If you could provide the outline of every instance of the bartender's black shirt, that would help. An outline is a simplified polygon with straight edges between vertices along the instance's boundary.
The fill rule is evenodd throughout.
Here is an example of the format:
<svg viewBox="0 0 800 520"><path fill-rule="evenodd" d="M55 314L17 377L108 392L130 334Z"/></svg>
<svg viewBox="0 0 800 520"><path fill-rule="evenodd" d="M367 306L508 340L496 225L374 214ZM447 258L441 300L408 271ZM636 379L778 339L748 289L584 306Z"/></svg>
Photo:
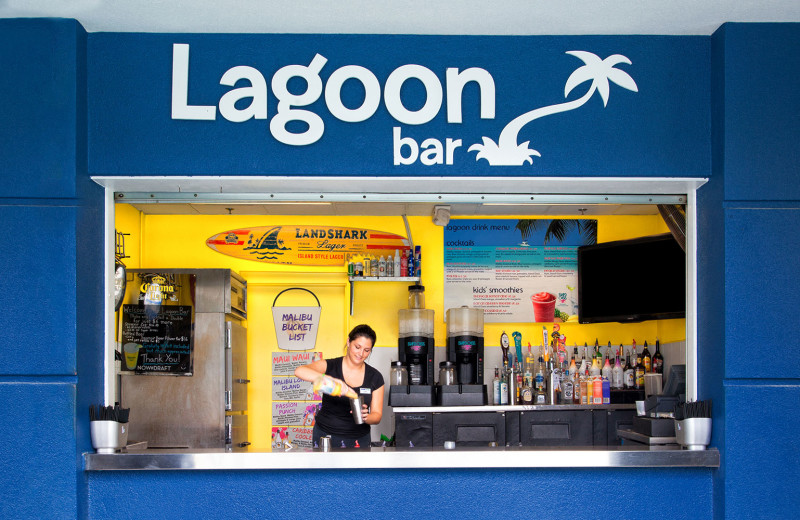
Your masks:
<svg viewBox="0 0 800 520"><path fill-rule="evenodd" d="M317 425L328 434L336 435L348 438L359 438L370 433L370 425L366 424L356 425L351 412L349 397L341 396L332 396L324 394L322 398L322 406L315 419ZM365 364L365 376L361 387L350 387L362 397L365 404L371 407L372 392L384 386L384 380L381 373L369 365ZM327 367L324 374L344 380L342 369L342 357L327 360Z"/></svg>

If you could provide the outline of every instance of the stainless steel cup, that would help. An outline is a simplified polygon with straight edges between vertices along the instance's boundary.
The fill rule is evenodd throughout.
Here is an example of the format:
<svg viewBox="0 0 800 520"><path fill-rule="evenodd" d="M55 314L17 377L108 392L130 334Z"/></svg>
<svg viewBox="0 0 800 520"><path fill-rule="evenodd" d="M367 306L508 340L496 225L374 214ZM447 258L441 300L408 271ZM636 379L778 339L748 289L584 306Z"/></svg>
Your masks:
<svg viewBox="0 0 800 520"><path fill-rule="evenodd" d="M354 421L357 424L364 424L362 413L362 408L363 400L361 396L350 399L351 409Z"/></svg>
<svg viewBox="0 0 800 520"><path fill-rule="evenodd" d="M652 395L660 395L662 391L662 374L654 373L646 373L645 376L645 395L648 397Z"/></svg>
<svg viewBox="0 0 800 520"><path fill-rule="evenodd" d="M323 452L327 452L331 450L331 437L329 436L321 436L320 439L320 448Z"/></svg>

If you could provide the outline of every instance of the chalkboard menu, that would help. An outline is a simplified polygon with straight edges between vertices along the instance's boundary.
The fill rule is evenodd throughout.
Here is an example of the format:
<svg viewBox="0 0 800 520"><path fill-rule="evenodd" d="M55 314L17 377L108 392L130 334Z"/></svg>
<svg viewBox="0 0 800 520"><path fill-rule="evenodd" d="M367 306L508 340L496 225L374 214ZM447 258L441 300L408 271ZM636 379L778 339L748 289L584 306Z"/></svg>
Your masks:
<svg viewBox="0 0 800 520"><path fill-rule="evenodd" d="M138 374L192 375L193 365L193 307L189 305L167 305L125 304L122 308L121 339L122 357L121 367L123 371L133 371Z"/></svg>

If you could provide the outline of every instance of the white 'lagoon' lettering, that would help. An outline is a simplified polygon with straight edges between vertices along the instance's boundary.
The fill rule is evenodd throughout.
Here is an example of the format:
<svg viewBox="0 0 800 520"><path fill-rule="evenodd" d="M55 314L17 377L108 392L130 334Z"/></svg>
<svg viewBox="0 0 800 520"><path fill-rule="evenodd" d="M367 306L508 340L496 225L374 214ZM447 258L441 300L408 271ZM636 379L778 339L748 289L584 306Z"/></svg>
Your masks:
<svg viewBox="0 0 800 520"><path fill-rule="evenodd" d="M323 95L330 115L342 121L354 123L366 121L376 113L381 101L381 86L379 80L370 70L358 65L347 65L334 70L324 86L320 73L329 60L317 53L308 65L287 65L277 70L272 77L270 84L273 94L278 100L277 111L269 123L270 132L276 140L288 145L303 146L312 144L320 139L324 133L324 121L317 113L297 107L305 107L315 102ZM383 100L389 114L400 123L411 125L425 124L435 118L441 110L445 92L439 79L433 71L420 65L409 64L398 67L389 74L383 89ZM268 94L266 78L259 70L248 66L234 66L226 71L220 79L220 84L234 88L223 94L218 103L220 116L231 122L238 123L247 121L268 119L267 98ZM460 72L455 68L446 68L446 81L447 120L451 123L462 123L462 97L464 86L473 81L480 89L480 118L492 120L495 116L495 85L492 77L486 69L470 68ZM217 105L189 105L189 44L173 44L172 91L171 107L172 119L187 120L216 120ZM412 153L426 164L452 164L452 150L461 144L459 140L446 139L444 148L439 140L429 140L422 143L422 149ZM401 97L401 88L409 80L419 80L426 91L423 106L416 110L407 109ZM341 90L347 80L358 81L366 92L360 106L353 108L345 106L341 98ZM288 82L297 76L306 82L305 91L297 95L289 91ZM290 131L286 126L295 121L305 124L303 131ZM237 108L237 102L250 99L250 104ZM240 81L247 81L249 85L236 87Z"/></svg>

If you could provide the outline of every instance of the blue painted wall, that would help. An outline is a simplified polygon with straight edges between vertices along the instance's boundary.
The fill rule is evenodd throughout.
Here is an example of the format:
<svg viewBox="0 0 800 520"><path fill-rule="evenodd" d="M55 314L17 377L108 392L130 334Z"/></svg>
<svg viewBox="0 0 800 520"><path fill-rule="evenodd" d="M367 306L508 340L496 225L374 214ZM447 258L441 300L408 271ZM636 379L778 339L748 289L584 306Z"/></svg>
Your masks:
<svg viewBox="0 0 800 520"><path fill-rule="evenodd" d="M341 470L326 471L150 472L97 472L91 476L90 507L95 518L195 519L200 518L309 518L442 519L534 518L539 519L587 518L661 518L688 519L711 518L712 512L709 470L679 469L620 469L598 470L577 469L503 470ZM143 506L163 502L165 495L181 507L160 508ZM347 490L357 490L356 501Z"/></svg>
<svg viewBox="0 0 800 520"><path fill-rule="evenodd" d="M78 432L86 427L84 414L77 415L78 395L82 390L78 375L81 339L86 337L89 323L80 314L98 323L97 308L81 307L79 290L93 293L97 288L98 261L95 253L86 263L88 270L78 268L79 251L89 228L80 224L86 203L80 199L80 186L85 185L85 128L79 126L85 118L85 31L73 20L0 20L0 99L0 232L11 240L0 256L0 287L4 303L0 321L4 341L0 353L0 440L4 470L0 479L0 518L77 517L80 503L86 503L86 478L81 469L81 452L90 447L88 437ZM97 379L88 386L100 387Z"/></svg>
<svg viewBox="0 0 800 520"><path fill-rule="evenodd" d="M785 403L800 403L800 366L793 362L770 362L764 355L769 351L792 358L798 347L800 284L797 279L797 259L800 254L800 183L797 176L800 171L800 59L800 24L728 24L715 34L716 61L725 65L715 71L715 84L721 91L720 118L714 121L719 130L715 136L715 181L722 181L713 211L722 220L714 225L722 229L723 243L713 242L724 253L724 264L714 263L714 268L724 267L724 291L721 301L715 292L715 303L722 303L724 309L722 330L715 319L714 332L722 332L722 339L706 337L716 352L725 349L714 364L716 373L722 372L722 388L716 387L715 394L724 393L724 409L716 412L725 425L723 478L715 482L715 492L724 495L724 513L727 518L784 518L796 516L800 506L800 497L789 483L797 476L800 421L797 414L786 412Z"/></svg>
<svg viewBox="0 0 800 520"><path fill-rule="evenodd" d="M509 43L547 72L520 67L512 52L501 68L493 55L471 50L467 61L457 63L459 38L442 38L449 50L434 62L444 65L497 67L535 78L534 107L553 102L574 66L561 62L573 47L631 54L640 93L612 91L608 108L599 101L535 131L530 139L549 156L532 170L549 174L712 176L699 193L699 274L700 396L715 399L714 442L722 451L721 469L515 470L400 470L347 472L347 481L367 492L367 508L379 517L440 516L576 516L575 509L544 509L531 495L541 489L555 497L578 497L590 490L619 497L579 516L619 518L647 515L640 507L643 490L649 500L645 510L673 518L791 517L800 506L791 486L796 475L798 419L784 410L800 396L800 369L788 362L767 367L757 361L797 347L796 281L798 185L799 83L797 54L800 32L798 25L727 24L711 38L603 37L480 39L483 44ZM270 154L280 148L253 141L269 137L223 121L164 123L167 91L153 83L169 84L169 49L174 36L87 34L71 20L0 20L0 98L7 101L0 105L0 231L21 241L0 256L0 289L6 297L0 323L8 338L0 354L0 443L5 470L0 478L0 517L106 517L195 518L226 512L237 517L311 516L324 503L332 516L353 517L350 501L343 498L339 471L209 472L83 472L81 453L90 449L86 407L102 397L102 191L88 180L88 174L264 173L281 166L291 173L340 173L349 159L331 160L313 155L296 164L289 153ZM183 35L179 38L212 55L197 80L218 82L220 72L251 58L267 71L272 66L258 43L284 37ZM385 78L386 71L409 61L405 52L392 50L398 41L419 51L433 48L431 39L398 37L368 50L369 38L321 37L329 57L354 58L342 49L352 44L359 62ZM439 174L418 166L400 171L352 134L367 163L388 174ZM226 153L195 157L199 147L176 138L183 132L202 143L217 143ZM303 62L314 38L303 37L295 59L274 58L284 64ZM308 490L296 504L278 490L294 493L301 487ZM487 123L475 135L497 133L502 123ZM566 153L578 130L589 141ZM154 509L152 503L169 496L177 507ZM646 127L642 109L651 110L659 126ZM477 163L466 174L499 174ZM152 108L140 117L130 107L144 103ZM156 142L163 137L179 146L174 150ZM384 50L394 60L379 70ZM240 137L254 153L241 155ZM448 128L433 120L431 133ZM528 98L510 105L514 115ZM625 128L627 143L613 142ZM375 124L392 124L377 114Z"/></svg>

